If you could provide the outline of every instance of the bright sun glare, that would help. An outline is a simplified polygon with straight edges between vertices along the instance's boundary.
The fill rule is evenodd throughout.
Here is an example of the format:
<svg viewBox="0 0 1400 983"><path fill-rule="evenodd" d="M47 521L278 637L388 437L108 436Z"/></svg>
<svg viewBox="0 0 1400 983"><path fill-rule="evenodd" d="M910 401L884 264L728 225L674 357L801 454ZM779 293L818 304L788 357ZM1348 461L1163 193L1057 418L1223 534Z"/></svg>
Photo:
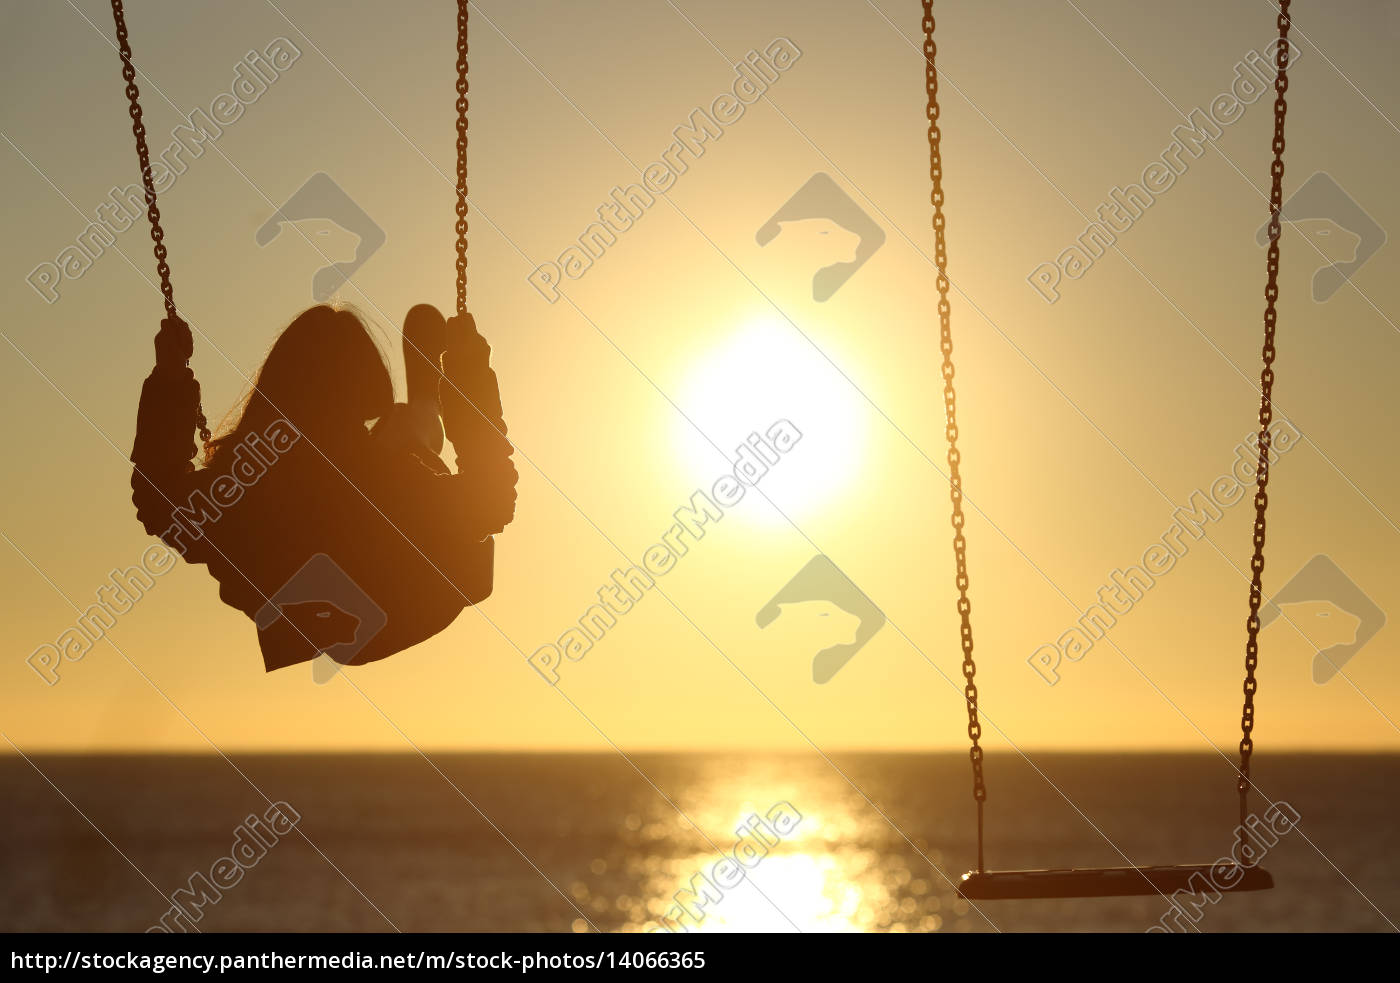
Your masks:
<svg viewBox="0 0 1400 983"><path fill-rule="evenodd" d="M758 480L758 487L793 521L831 504L857 477L862 463L866 409L853 387L796 328L777 317L754 319L724 338L689 370L677 402L692 423L678 417L676 445L687 473L705 488L739 458L738 449L752 434L764 435L779 420L788 420L802 435L802 439ZM783 515L756 495L752 507L746 497L743 512L761 522L784 523Z"/></svg>

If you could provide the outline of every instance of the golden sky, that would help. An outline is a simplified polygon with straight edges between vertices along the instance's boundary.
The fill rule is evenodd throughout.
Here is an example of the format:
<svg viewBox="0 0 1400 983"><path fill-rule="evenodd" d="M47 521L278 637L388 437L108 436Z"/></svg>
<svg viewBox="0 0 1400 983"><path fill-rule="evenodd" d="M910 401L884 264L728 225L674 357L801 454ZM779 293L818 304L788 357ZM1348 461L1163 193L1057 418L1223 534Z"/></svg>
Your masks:
<svg viewBox="0 0 1400 983"><path fill-rule="evenodd" d="M106 3L4 4L4 148L4 444L0 730L28 750L189 749L940 749L961 747L965 728L950 546L918 10L914 3L801 4L488 2L472 9L470 306L492 346L521 476L517 521L498 539L495 596L427 644L320 686L305 666L264 674L251 623L220 603L204 569L176 567L51 687L26 663L151 544L134 519L126 458L161 308L146 229L138 223L48 303L33 272L74 244L111 190L138 179ZM1171 532L1174 510L1230 473L1256 423L1270 100L1246 103L1111 247L1049 304L1027 278L1077 240L1100 205L1163 157L1185 116L1231 90L1239 63L1271 42L1275 21L1267 0L1154 6L1078 0L1072 3L938 4L949 249L978 678L991 748L1231 748L1238 738L1251 514L1249 492L1231 501L1053 688L1026 660L1074 625L1099 590ZM254 233L313 173L326 172L387 236L342 291L396 349L398 321L415 302L452 305L453 19L448 3L190 4L133 0L128 16L154 152L185 117L230 91L247 52L300 51L161 195L179 306L197 330L194 363L212 419L237 399L279 329L310 303L315 270L354 253L355 238L330 222L303 222L260 248ZM1272 593L1321 553L1382 610L1400 610L1400 470L1384 439L1399 423L1391 378L1400 352L1393 243L1383 247L1326 301L1313 299L1313 273L1357 248L1341 213L1285 232L1275 406L1297 435L1273 471L1266 590ZM1400 218L1390 181L1400 143L1400 88L1392 63L1400 14L1372 2L1339 17L1299 4L1289 105L1286 194L1321 171L1384 230ZM1349 641L1357 620L1322 597L1290 605L1264 632L1257 742L1262 749L1400 748L1400 672L1393 626L1381 629L1325 684L1313 681L1315 649ZM573 627L617 568L639 563L696 493L734 469L737 446L785 419L803 435L588 652L548 683L526 658ZM526 278L578 241L614 188L638 182L695 112L734 88L737 63L781 39L800 53L771 83L552 304ZM826 555L882 610L887 622L832 680L812 681L814 651L851 639L851 620L834 604L791 605L762 629L756 614L813 556ZM822 173L885 235L882 244L829 299L814 300L811 274L855 245L835 221L792 221L766 246L755 235L812 176Z"/></svg>

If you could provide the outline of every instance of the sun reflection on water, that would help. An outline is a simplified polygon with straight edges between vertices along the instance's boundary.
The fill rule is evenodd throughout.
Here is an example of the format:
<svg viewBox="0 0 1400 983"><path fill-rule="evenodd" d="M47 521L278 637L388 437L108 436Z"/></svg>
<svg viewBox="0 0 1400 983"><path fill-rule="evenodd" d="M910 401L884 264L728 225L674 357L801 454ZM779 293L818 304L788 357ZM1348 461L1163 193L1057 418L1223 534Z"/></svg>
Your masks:
<svg viewBox="0 0 1400 983"><path fill-rule="evenodd" d="M781 852L781 847L750 872L743 882L701 911L701 919L682 922L684 928L697 932L801 932L939 931L944 925L943 901L923 879L912 878L907 868L869 863L860 850L852 853ZM675 893L689 888L689 877L683 874L665 880L647 908L652 912L675 908ZM625 926L627 931L652 931L661 924L654 916L641 923L633 922ZM686 859L692 870L703 870L713 859L702 854Z"/></svg>
<svg viewBox="0 0 1400 983"><path fill-rule="evenodd" d="M594 859L585 878L571 885L571 899L601 928L631 932L670 931L711 932L931 932L962 929L968 909L933 866L945 866L940 852L923 843L913 847L853 800L848 789L824 783L794 782L793 777L765 767L758 773L709 772L702 768L690 787L693 804L682 813L656 801L625 817L628 844L613 857ZM770 817L779 802L800 813L800 820L781 837L754 838L755 817ZM743 842L759 845L746 852L738 847ZM580 918L576 927L586 931L589 925Z"/></svg>

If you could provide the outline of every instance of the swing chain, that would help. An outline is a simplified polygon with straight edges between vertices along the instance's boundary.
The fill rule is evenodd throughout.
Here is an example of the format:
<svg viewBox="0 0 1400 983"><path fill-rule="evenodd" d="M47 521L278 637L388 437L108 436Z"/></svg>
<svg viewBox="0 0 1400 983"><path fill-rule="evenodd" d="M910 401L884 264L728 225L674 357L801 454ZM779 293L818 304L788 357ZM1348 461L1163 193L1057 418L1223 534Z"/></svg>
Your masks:
<svg viewBox="0 0 1400 983"><path fill-rule="evenodd" d="M953 546L956 563L957 609L961 622L960 631L968 722L967 733L971 743L969 752L973 773L973 793L978 813L978 871L983 870L982 816L986 793L983 771L983 750L980 745L981 727L978 711L978 692L975 682L976 666L974 658L964 524L958 433L949 294L950 282L946 274L947 259L943 203L940 114L932 0L923 0L923 21L929 150L930 154L931 201L933 208L932 226L934 233L945 411L948 473L952 508Z"/></svg>
<svg viewBox="0 0 1400 983"><path fill-rule="evenodd" d="M173 287L157 200L139 95L122 0L110 0L115 22L115 33L122 65L122 77L126 84L126 93L142 178L148 218L167 319L171 319L188 328L178 313L173 297ZM197 397L195 403L197 426L202 441L207 444L212 437L201 405Z"/></svg>
<svg viewBox="0 0 1400 983"><path fill-rule="evenodd" d="M1248 814L1248 796L1251 785L1250 764L1253 747L1252 732L1255 721L1254 698L1258 688L1255 673L1258 663L1260 618L1266 525L1267 491L1271 442L1273 366L1276 354L1275 337L1283 189L1287 74L1290 52L1288 35L1291 24L1290 0L1280 0L1278 17L1279 45L1276 55L1273 152L1268 233L1266 300L1260 386L1259 430L1252 560L1242 713L1238 788L1241 842L1245 844L1245 824Z"/></svg>
<svg viewBox="0 0 1400 983"><path fill-rule="evenodd" d="M457 312L466 312L467 269L467 193L468 65L468 14L469 0L458 0L457 32L456 133L456 176L457 180L456 221L456 286Z"/></svg>

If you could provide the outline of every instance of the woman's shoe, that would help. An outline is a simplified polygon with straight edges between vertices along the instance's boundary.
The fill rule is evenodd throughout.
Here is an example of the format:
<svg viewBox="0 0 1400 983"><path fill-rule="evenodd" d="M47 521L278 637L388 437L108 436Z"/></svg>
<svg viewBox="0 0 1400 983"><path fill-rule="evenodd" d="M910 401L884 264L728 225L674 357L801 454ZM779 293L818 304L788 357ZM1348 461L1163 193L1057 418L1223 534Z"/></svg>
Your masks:
<svg viewBox="0 0 1400 983"><path fill-rule="evenodd" d="M447 322L433 305L421 304L410 309L404 321L403 344L407 383L407 414L409 426L415 440L435 455L440 453L444 443L439 392L442 358L447 346Z"/></svg>

